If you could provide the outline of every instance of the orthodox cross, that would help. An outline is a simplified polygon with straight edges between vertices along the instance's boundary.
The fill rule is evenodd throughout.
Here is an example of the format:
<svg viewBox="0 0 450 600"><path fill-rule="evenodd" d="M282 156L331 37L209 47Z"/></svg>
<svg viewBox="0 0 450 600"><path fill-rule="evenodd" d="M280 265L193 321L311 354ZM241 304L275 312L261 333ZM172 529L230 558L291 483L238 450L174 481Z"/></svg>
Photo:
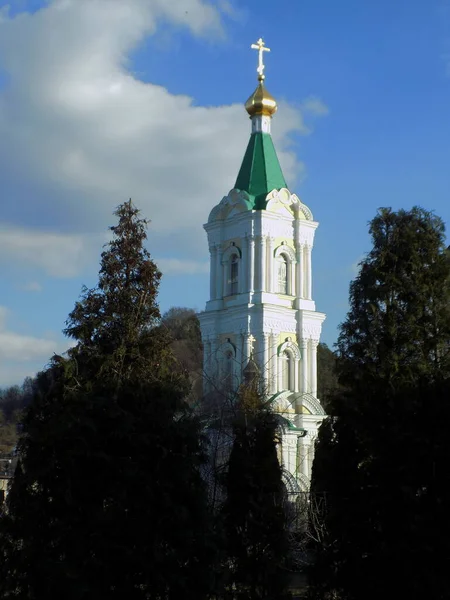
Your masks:
<svg viewBox="0 0 450 600"><path fill-rule="evenodd" d="M251 49L255 49L258 50L258 66L257 71L259 75L259 80L263 80L265 76L263 74L265 66L263 62L263 52L270 52L270 49L266 47L264 42L261 37L256 43L251 45Z"/></svg>
<svg viewBox="0 0 450 600"><path fill-rule="evenodd" d="M254 355L253 354L253 345L256 340L256 339L251 333L250 336L248 338L249 344L250 356Z"/></svg>

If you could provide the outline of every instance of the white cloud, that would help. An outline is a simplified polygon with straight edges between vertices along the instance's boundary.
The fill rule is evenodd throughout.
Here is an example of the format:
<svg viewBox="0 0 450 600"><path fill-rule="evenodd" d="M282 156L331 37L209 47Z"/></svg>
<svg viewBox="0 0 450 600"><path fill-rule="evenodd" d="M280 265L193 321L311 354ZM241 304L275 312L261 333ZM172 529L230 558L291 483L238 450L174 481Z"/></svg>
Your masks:
<svg viewBox="0 0 450 600"><path fill-rule="evenodd" d="M361 263L366 257L366 255L361 255L359 258L350 265L350 271L353 277L357 277L360 273L361 267Z"/></svg>
<svg viewBox="0 0 450 600"><path fill-rule="evenodd" d="M32 292L41 292L43 289L42 285L39 282L35 281L30 281L22 285L20 289L23 291Z"/></svg>
<svg viewBox="0 0 450 600"><path fill-rule="evenodd" d="M64 235L10 227L0 227L0 262L8 263L13 262L32 267L37 267L43 270L46 274L56 277L73 277L81 271L83 266L89 262L94 244L97 239L93 240L81 235ZM29 286L27 291L38 291L35 282L32 290Z"/></svg>
<svg viewBox="0 0 450 600"><path fill-rule="evenodd" d="M319 97L311 96L307 98L302 102L302 107L304 111L309 112L315 115L329 115L329 109Z"/></svg>
<svg viewBox="0 0 450 600"><path fill-rule="evenodd" d="M200 229L214 204L233 186L249 135L248 118L241 105L210 107L195 106L189 96L171 94L163 87L137 80L128 70L128 56L145 37L154 33L160 19L198 35L220 37L223 33L220 10L206 0L55 0L38 12L0 19L0 60L9 78L8 85L0 96L0 162L1 176L14 190L27 182L25 203L10 199L4 211L10 226L0 231L0 256L5 253L18 262L31 264L54 276L71 276L78 273L93 252L88 240L112 221L111 213L115 206L131 196L144 215L152 220L151 232L156 246L152 252L186 255L205 245ZM297 108L281 103L273 125L274 137L287 181L292 183L303 168L290 148L289 135L294 131L309 133L303 121L303 112L325 114L319 100L309 100L308 106ZM46 233L34 227L37 220L46 224ZM171 233L170 249L162 238ZM167 262L172 272L178 268ZM226 2L221 8L229 13Z"/></svg>
<svg viewBox="0 0 450 600"><path fill-rule="evenodd" d="M26 362L42 358L49 358L56 349L54 341L50 340L37 338L30 336L23 335L9 331L0 331L0 360L11 360L19 362Z"/></svg>
<svg viewBox="0 0 450 600"><path fill-rule="evenodd" d="M209 261L202 261L188 260L173 258L163 258L154 260L164 275L175 275L182 274L189 275L209 272Z"/></svg>
<svg viewBox="0 0 450 600"><path fill-rule="evenodd" d="M25 335L9 330L7 326L8 319L11 315L11 311L6 306L0 306L0 360L12 360L22 362L26 362L35 359L49 357L54 352L62 350L62 344L54 339L39 338ZM65 348L69 345L65 343L63 345Z"/></svg>

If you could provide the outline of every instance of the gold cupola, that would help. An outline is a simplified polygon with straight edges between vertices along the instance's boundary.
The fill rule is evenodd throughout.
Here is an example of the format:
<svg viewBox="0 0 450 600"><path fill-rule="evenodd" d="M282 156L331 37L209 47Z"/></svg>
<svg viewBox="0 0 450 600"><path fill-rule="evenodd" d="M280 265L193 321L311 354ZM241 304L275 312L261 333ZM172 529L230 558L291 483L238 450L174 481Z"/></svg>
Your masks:
<svg viewBox="0 0 450 600"><path fill-rule="evenodd" d="M259 62L257 70L259 83L255 91L248 99L245 104L245 109L251 117L258 115L267 116L271 117L277 111L277 104L275 98L265 89L264 82L265 77L264 73L263 52L270 52L270 49L266 47L264 42L261 37L256 44L252 44L250 48L258 50L259 58Z"/></svg>
<svg viewBox="0 0 450 600"><path fill-rule="evenodd" d="M245 108L251 118L256 115L272 116L277 111L277 103L273 96L268 92L264 86L263 80L260 80L260 83L254 92L248 99L245 104Z"/></svg>

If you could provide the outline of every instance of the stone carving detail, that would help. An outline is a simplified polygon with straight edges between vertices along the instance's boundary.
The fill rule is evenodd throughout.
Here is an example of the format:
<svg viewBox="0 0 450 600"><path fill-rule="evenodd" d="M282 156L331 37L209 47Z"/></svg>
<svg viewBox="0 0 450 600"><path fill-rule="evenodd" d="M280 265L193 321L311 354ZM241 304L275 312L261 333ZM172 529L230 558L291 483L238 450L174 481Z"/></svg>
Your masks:
<svg viewBox="0 0 450 600"><path fill-rule="evenodd" d="M310 481L308 477L302 473L298 472L297 475L297 479L300 487L302 491L307 492L305 491L309 491L310 487Z"/></svg>
<svg viewBox="0 0 450 600"><path fill-rule="evenodd" d="M311 339L318 342L320 340L321 328L321 323L305 323L302 327L302 339Z"/></svg>
<svg viewBox="0 0 450 600"><path fill-rule="evenodd" d="M266 236L276 236L282 237L288 239L294 239L294 231L293 222L289 221L285 221L279 220L275 222L274 221L265 219L262 224L262 234Z"/></svg>
<svg viewBox="0 0 450 600"><path fill-rule="evenodd" d="M263 323L263 327L264 331L285 331L289 333L296 333L296 327L295 323L291 323L280 320L274 319L265 319Z"/></svg>
<svg viewBox="0 0 450 600"><path fill-rule="evenodd" d="M297 479L284 467L282 470L282 478L287 490L289 494L299 494L302 490Z"/></svg>
<svg viewBox="0 0 450 600"><path fill-rule="evenodd" d="M250 197L244 190L231 189L228 195L223 197L219 204L214 207L210 213L208 220L209 223L226 218L232 208L240 208L243 210L249 210Z"/></svg>
<svg viewBox="0 0 450 600"><path fill-rule="evenodd" d="M292 202L294 206L294 209L296 213L301 212L303 213L305 219L308 220L313 221L313 216L312 212L307 205L304 204L296 194L292 194Z"/></svg>
<svg viewBox="0 0 450 600"><path fill-rule="evenodd" d="M312 415L325 415L325 412L319 401L315 397L310 394L302 394L302 403L308 410ZM308 431L308 435L312 435L312 433Z"/></svg>
<svg viewBox="0 0 450 600"><path fill-rule="evenodd" d="M281 255L282 254L286 254L291 262L294 263L296 262L296 257L294 249L289 246L285 244L282 244L275 250L274 255L275 258Z"/></svg>
<svg viewBox="0 0 450 600"><path fill-rule="evenodd" d="M298 346L289 339L279 346L278 351L278 356L281 356L285 350L289 350L292 354L296 360L300 360L301 356Z"/></svg>
<svg viewBox="0 0 450 600"><path fill-rule="evenodd" d="M241 258L242 254L240 249L239 247L234 245L231 245L227 247L227 248L224 252L222 258L222 264L225 264L231 257L234 254L238 256L238 258Z"/></svg>
<svg viewBox="0 0 450 600"><path fill-rule="evenodd" d="M304 204L301 201L296 194L291 194L287 188L281 188L283 189L271 191L266 197L266 203L267 201L266 210L273 212L277 212L277 208L282 207L286 208L295 214L296 218L299 218L299 213L302 213L304 220L313 221L313 216L311 210Z"/></svg>
<svg viewBox="0 0 450 600"><path fill-rule="evenodd" d="M313 246L314 238L314 233L315 233L314 229L306 228L300 228L299 235L299 241L300 245L311 247Z"/></svg>
<svg viewBox="0 0 450 600"><path fill-rule="evenodd" d="M216 353L225 356L228 354L226 353L231 353L232 357L235 358L236 356L236 346L230 342L228 341L227 341L218 346Z"/></svg>

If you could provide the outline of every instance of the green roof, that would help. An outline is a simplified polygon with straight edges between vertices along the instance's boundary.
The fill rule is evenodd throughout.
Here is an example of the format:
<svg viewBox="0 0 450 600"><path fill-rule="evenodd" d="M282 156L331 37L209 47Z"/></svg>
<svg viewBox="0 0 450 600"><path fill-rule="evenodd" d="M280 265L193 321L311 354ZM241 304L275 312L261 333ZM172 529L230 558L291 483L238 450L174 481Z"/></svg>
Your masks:
<svg viewBox="0 0 450 600"><path fill-rule="evenodd" d="M275 189L279 190L287 187L274 146L271 135L267 133L257 132L251 135L240 170L234 187L239 190L243 190L255 198L255 209L265 209L265 204L264 200L268 193Z"/></svg>

